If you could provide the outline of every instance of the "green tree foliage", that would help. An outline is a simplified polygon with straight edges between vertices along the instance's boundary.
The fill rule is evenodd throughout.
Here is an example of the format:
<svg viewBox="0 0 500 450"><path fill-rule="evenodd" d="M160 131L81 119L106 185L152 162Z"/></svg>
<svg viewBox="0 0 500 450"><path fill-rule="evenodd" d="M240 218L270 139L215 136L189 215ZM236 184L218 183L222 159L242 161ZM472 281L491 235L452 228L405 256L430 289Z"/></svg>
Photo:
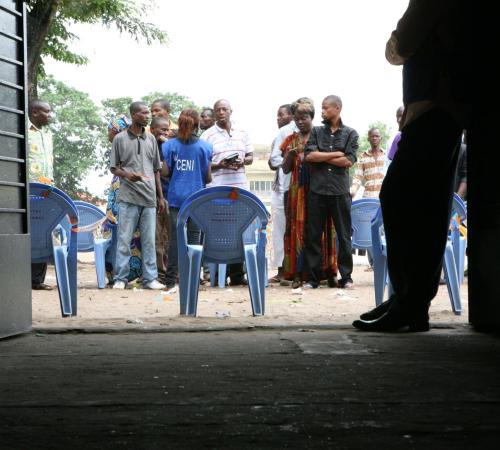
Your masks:
<svg viewBox="0 0 500 450"><path fill-rule="evenodd" d="M201 107L197 106L192 100L185 96L181 95L177 93L163 92L155 91L148 94L141 98L142 102L143 100L149 107L156 99L166 99L170 102L171 110L170 115L172 120L176 121L180 113L183 109L190 108L200 111Z"/></svg>
<svg viewBox="0 0 500 450"><path fill-rule="evenodd" d="M69 45L80 38L70 30L76 23L93 24L101 24L109 28L114 27L121 33L128 34L138 41L145 40L148 45L154 42L167 43L167 34L151 23L144 22L143 18L155 8L155 0L136 1L132 0L25 0L28 11L28 79L30 100L37 95L37 82L44 73L43 66L43 56L50 56L58 61L74 64L84 64L88 61L85 55L74 53Z"/></svg>
<svg viewBox="0 0 500 450"><path fill-rule="evenodd" d="M368 131L372 128L376 128L380 131L381 135L381 148L387 151L388 142L391 135L391 130L386 123L379 121L375 121L377 122L370 123L365 133L360 136L358 155L370 149L370 145L368 139Z"/></svg>
<svg viewBox="0 0 500 450"><path fill-rule="evenodd" d="M103 113L105 120L110 121L114 117L121 114L124 114L128 117L130 117L129 108L130 104L134 101L131 97L119 97L117 98L109 98L102 101Z"/></svg>
<svg viewBox="0 0 500 450"><path fill-rule="evenodd" d="M103 154L103 132L105 125L100 115L99 109L87 94L64 84L48 76L41 81L39 86L41 97L51 105L54 115L51 125L54 138L54 171L55 185L73 197L82 190L80 184L90 169L97 170L105 166L105 160Z"/></svg>
<svg viewBox="0 0 500 450"><path fill-rule="evenodd" d="M156 99L167 99L170 103L171 109L170 116L175 123L182 109L191 108L201 111L202 108L196 105L189 97L181 95L177 93L163 92L155 91L136 99L129 97L109 98L102 101L103 111L106 118L110 118L119 114L125 114L129 117L129 106L132 101L144 101L149 107Z"/></svg>

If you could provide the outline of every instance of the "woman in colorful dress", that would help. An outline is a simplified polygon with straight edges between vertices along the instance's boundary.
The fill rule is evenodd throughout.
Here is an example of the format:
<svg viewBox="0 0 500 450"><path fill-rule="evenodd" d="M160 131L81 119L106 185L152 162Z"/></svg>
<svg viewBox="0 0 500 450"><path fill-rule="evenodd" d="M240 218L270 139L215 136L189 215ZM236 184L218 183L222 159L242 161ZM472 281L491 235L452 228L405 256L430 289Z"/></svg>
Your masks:
<svg viewBox="0 0 500 450"><path fill-rule="evenodd" d="M310 173L308 164L304 160L304 149L313 126L313 120L315 112L313 102L309 103L293 103L292 108L295 123L299 131L287 136L281 146L283 161L282 165L283 173L291 173L290 185L285 207L286 227L284 238L285 255L284 262L284 279L292 281L292 288L299 288L308 278L308 271L305 260L304 252L306 236L307 200ZM323 261L323 279L327 279L330 287L335 287L337 283L336 242L335 229L331 217L325 226L322 243Z"/></svg>

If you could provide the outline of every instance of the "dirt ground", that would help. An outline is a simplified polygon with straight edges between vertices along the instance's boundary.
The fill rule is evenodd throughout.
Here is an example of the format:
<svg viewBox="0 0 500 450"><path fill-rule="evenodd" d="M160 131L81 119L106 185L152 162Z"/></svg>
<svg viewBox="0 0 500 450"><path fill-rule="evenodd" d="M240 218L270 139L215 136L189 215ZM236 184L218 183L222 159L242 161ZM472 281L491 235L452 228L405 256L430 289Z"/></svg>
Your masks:
<svg viewBox="0 0 500 450"><path fill-rule="evenodd" d="M200 286L197 318L180 316L178 293L168 294L164 292L145 290L138 287L121 291L108 288L101 290L97 288L95 268L93 261L93 253L79 254L78 273L78 313L77 317L61 318L57 288L52 291L32 291L33 305L33 328L103 329L124 328L213 329L219 326L240 328L266 326L286 327L291 326L348 325L362 313L374 306L373 273L366 271L368 265L366 257L356 255L353 276L355 287L350 290L323 287L315 290L304 290L300 293L294 293L290 287L270 284L266 291L266 315L253 318L248 287L227 287L223 289L207 286ZM436 324L467 323L467 277L461 289L463 311L461 315L454 315L446 286L441 285L431 307L431 323ZM46 283L56 285L53 267L49 266Z"/></svg>

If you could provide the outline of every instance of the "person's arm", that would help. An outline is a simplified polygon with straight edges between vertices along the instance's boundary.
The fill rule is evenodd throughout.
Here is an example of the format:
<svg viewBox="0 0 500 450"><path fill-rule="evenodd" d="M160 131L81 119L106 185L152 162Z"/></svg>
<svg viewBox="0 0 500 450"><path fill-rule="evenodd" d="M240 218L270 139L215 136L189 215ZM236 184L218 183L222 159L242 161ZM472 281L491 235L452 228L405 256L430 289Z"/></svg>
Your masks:
<svg viewBox="0 0 500 450"><path fill-rule="evenodd" d="M285 129L281 129L278 133L273 143L271 154L270 156L269 165L275 170L280 169L278 168L282 166L283 158L281 149L281 145L287 136L293 133L288 126L284 126Z"/></svg>
<svg viewBox="0 0 500 450"><path fill-rule="evenodd" d="M314 151L306 154L306 161L314 163L320 163L322 162L340 167L352 167L352 162L347 158L343 152L339 151L329 152Z"/></svg>
<svg viewBox="0 0 500 450"><path fill-rule="evenodd" d="M352 130L349 134L345 147L344 152L338 151L331 153L335 156L327 163L334 165L338 167L347 168L351 167L357 160L357 153L359 146L358 141L359 137L356 131Z"/></svg>
<svg viewBox="0 0 500 450"><path fill-rule="evenodd" d="M131 182L135 182L142 181L141 175L133 172L126 171L121 168L121 163L119 153L119 142L117 138L115 138L112 144L112 148L110 158L110 170L112 174L117 176L121 178L124 178Z"/></svg>
<svg viewBox="0 0 500 450"><path fill-rule="evenodd" d="M157 213L160 214L164 211L166 204L165 206L165 201L161 184L160 175L160 170L158 170L154 173L156 189L157 205Z"/></svg>
<svg viewBox="0 0 500 450"><path fill-rule="evenodd" d="M205 180L205 184L208 184L212 182L212 175L211 166L209 163L207 173Z"/></svg>
<svg viewBox="0 0 500 450"><path fill-rule="evenodd" d="M296 159L297 155L297 149L295 148L291 148L286 154L283 159L282 165L281 167L284 174L287 174L291 172L295 166Z"/></svg>
<svg viewBox="0 0 500 450"><path fill-rule="evenodd" d="M153 149L153 153L152 164L154 172L154 176L156 191L157 209L157 213L160 214L164 211L165 207L166 207L162 188L160 174L161 176L162 159L160 156L160 150L156 139L152 136Z"/></svg>
<svg viewBox="0 0 500 450"><path fill-rule="evenodd" d="M390 38L386 46L386 58L388 62L394 65L400 65L420 48L427 39L434 29L437 22L441 20L441 16L451 9L450 2L454 0L441 0L437 2L433 0L410 0L409 4L405 12L398 22L396 29L392 33Z"/></svg>

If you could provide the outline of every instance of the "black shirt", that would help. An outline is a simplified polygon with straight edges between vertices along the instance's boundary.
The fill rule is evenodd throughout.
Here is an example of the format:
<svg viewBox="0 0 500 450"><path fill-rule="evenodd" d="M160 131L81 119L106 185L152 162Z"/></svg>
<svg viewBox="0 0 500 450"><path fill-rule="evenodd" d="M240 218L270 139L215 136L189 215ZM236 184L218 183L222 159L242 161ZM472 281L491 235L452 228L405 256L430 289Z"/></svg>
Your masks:
<svg viewBox="0 0 500 450"><path fill-rule="evenodd" d="M341 151L354 164L357 159L356 155L359 146L358 141L358 133L352 128L346 126L341 122L339 127L333 134L331 130L330 124L314 127L305 148L305 156L314 151L327 152L334 152ZM319 163L309 163L310 171L310 190L316 194L327 195L342 195L348 193L350 188L349 169L336 166L325 162Z"/></svg>

